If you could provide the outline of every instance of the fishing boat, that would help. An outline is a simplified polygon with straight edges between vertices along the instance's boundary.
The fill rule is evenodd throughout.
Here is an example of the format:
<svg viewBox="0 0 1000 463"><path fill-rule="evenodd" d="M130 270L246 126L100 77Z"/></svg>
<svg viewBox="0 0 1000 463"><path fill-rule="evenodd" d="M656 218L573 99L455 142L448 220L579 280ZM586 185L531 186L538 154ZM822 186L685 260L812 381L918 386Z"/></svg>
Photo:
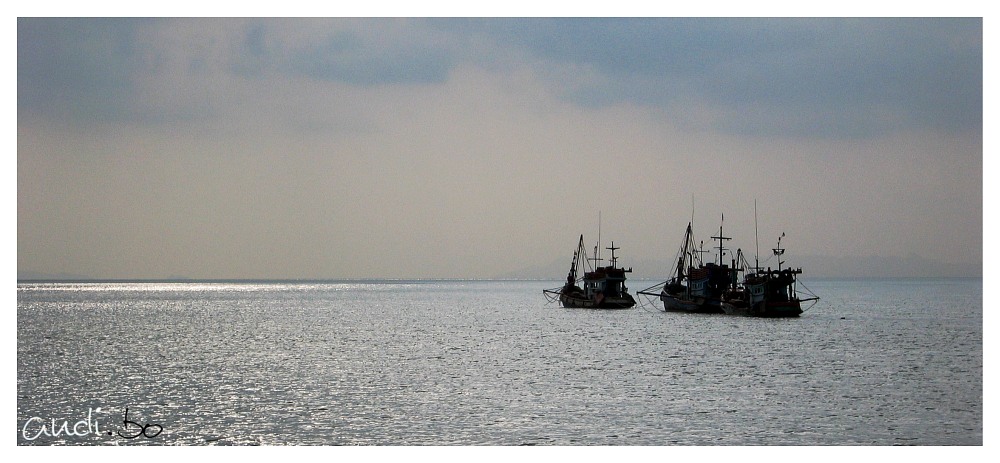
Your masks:
<svg viewBox="0 0 1000 463"><path fill-rule="evenodd" d="M560 288L542 290L550 302L559 301L564 308L626 309L633 307L636 302L625 285L626 273L632 272L631 268L626 269L617 267L617 258L614 251L621 249L612 243L611 247L605 248L611 251L612 255L609 266L596 266L590 271L585 271L582 278L578 280L578 274L584 262L592 260L596 263L602 262L595 247L593 258L587 258L585 254L584 238L581 234L565 284Z"/></svg>
<svg viewBox="0 0 1000 463"><path fill-rule="evenodd" d="M722 295L736 284L736 269L721 263L726 251L723 243L731 238L723 236L721 224L719 234L710 238L719 241L718 251L719 263L703 263L700 255L708 251L695 247L692 231L692 224L688 223L683 243L677 257L677 263L674 274L669 280L638 292L638 294L658 298L662 302L665 311L696 313L724 313L721 305Z"/></svg>
<svg viewBox="0 0 1000 463"><path fill-rule="evenodd" d="M806 297L801 297L797 285L797 277L802 273L802 269L782 268L783 262L781 258L785 251L781 246L781 239L785 236L784 232L778 239L778 247L771 249L778 260L778 267L775 271L770 268L762 269L757 265L750 267L743 256L742 251L738 250L737 259L745 270L743 282L724 294L721 307L725 314L761 317L797 317L803 313L802 303L819 300L817 296L808 292L804 293Z"/></svg>

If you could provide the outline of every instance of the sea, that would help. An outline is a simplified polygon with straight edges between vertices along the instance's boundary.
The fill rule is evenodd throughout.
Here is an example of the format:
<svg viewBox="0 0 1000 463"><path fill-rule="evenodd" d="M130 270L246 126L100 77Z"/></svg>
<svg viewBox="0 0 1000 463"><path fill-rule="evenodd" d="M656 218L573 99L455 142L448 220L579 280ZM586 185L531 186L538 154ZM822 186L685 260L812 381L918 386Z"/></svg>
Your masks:
<svg viewBox="0 0 1000 463"><path fill-rule="evenodd" d="M17 445L331 446L983 446L983 297L982 278L970 279L831 279L802 281L821 299L799 318L769 319L664 312L656 300L625 310L566 309L547 302L541 290L560 286L561 281L378 280L374 281L17 282ZM628 281L632 294L656 281Z"/></svg>

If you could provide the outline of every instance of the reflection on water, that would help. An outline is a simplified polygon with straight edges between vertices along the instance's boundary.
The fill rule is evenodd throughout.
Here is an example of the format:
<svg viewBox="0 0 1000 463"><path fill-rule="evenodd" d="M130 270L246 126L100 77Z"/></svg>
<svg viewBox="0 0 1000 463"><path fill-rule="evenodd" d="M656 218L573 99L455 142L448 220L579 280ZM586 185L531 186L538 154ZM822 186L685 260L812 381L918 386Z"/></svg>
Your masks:
<svg viewBox="0 0 1000 463"><path fill-rule="evenodd" d="M815 281L809 287L824 299L799 319L770 320L724 316L665 313L648 307L622 311L568 310L545 304L540 290L553 282L435 281L431 282L155 283L18 284L18 444L121 445L425 445L557 445L982 445L982 284L978 280ZM26 440L21 433L28 420L32 437L43 423L77 423L90 409L102 432ZM163 427L160 435L126 440L105 432L121 430L126 406L134 427L155 422Z"/></svg>

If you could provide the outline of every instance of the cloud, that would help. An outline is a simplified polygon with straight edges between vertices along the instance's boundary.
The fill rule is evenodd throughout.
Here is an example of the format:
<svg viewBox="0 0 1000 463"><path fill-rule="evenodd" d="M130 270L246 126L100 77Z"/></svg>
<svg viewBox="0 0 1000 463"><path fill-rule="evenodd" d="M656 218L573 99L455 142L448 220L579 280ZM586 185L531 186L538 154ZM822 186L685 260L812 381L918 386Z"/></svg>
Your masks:
<svg viewBox="0 0 1000 463"><path fill-rule="evenodd" d="M347 31L336 31L316 42L290 52L289 61L291 72L299 72L309 77L361 86L423 83L444 83L455 62L448 49L435 47L419 41L394 41L388 44L370 40L365 36Z"/></svg>
<svg viewBox="0 0 1000 463"><path fill-rule="evenodd" d="M753 198L759 199L762 237L788 232L789 247L805 253L922 255L936 260L978 262L982 247L981 20L430 19L23 19L18 20L18 267L23 270L109 277L183 275L200 277L485 277L561 257L580 234L595 235L597 211L603 211L605 236L628 249L628 257L660 257L685 228L695 199L698 227L707 237L722 212L735 237L753 237ZM943 241L971 243L959 251L939 246Z"/></svg>
<svg viewBox="0 0 1000 463"><path fill-rule="evenodd" d="M499 43L521 47L543 59L545 66L559 65L591 70L583 86L568 85L565 97L580 104L597 107L625 103L656 107L678 114L695 105L710 108L714 115L712 129L745 135L838 138L867 138L896 130L929 129L952 131L980 131L982 123L982 19L740 19L654 18L626 19L585 18L581 19L474 20L466 22L441 21L436 25L469 34L479 33L491 36Z"/></svg>
<svg viewBox="0 0 1000 463"><path fill-rule="evenodd" d="M23 19L18 19L18 111L71 114L77 117L175 119L210 117L235 87L229 81L280 79L307 79L364 87L395 85L441 85L459 65L509 69L526 66L547 80L551 90L571 103L593 108L626 104L659 109L699 130L716 130L740 135L833 138L868 138L899 130L978 131L982 126L982 19L844 19L561 18L557 19L209 19L118 20L114 19Z"/></svg>
<svg viewBox="0 0 1000 463"><path fill-rule="evenodd" d="M136 67L135 59L137 52L134 39L142 21L110 19L77 20L60 18L32 19L18 18L18 113L42 114L51 117L101 118L105 119L131 117L130 101L134 96L133 80Z"/></svg>

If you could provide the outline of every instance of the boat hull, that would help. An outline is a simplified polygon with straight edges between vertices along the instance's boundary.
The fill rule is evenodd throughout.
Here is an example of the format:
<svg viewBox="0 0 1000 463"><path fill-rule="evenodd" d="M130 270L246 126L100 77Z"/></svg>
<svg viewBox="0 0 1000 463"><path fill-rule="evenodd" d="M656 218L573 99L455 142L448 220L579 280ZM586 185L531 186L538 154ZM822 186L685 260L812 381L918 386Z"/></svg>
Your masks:
<svg viewBox="0 0 1000 463"><path fill-rule="evenodd" d="M729 315L746 316L769 318L776 318L799 317L803 312L801 309L800 302L796 300L791 301L771 302L764 301L753 305L747 304L741 301L733 302L730 301L722 302L721 307L724 313Z"/></svg>
<svg viewBox="0 0 1000 463"><path fill-rule="evenodd" d="M672 312L701 313L723 313L718 300L717 302L710 299L702 297L698 297L690 299L664 292L660 296L665 311Z"/></svg>
<svg viewBox="0 0 1000 463"><path fill-rule="evenodd" d="M633 307L636 302L630 294L624 294L620 297L613 297L592 299L584 297L562 294L559 299L563 308L578 308L601 309L627 309Z"/></svg>

